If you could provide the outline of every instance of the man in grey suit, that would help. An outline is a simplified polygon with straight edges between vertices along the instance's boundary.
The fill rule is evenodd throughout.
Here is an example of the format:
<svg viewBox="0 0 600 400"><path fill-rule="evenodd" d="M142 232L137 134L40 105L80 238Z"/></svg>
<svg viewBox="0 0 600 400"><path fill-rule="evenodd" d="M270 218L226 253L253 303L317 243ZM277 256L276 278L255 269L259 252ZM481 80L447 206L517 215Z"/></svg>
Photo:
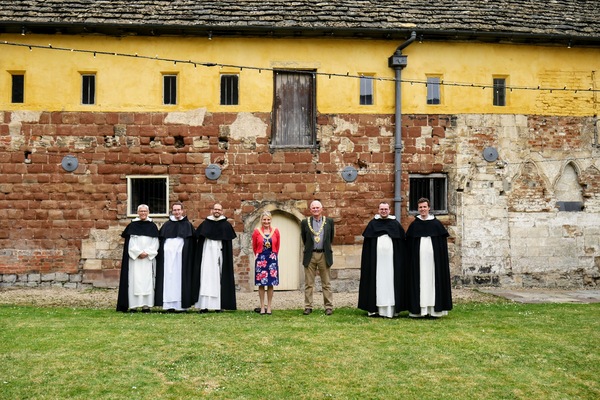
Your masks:
<svg viewBox="0 0 600 400"><path fill-rule="evenodd" d="M313 305L313 292L315 281L316 272L319 271L321 282L326 315L332 315L333 311L333 306L330 279L330 271L333 261L332 243L334 236L334 223L333 219L322 216L323 208L322 203L316 200L310 204L310 211L312 216L301 221L301 235L304 246L303 259L303 263L305 274L305 308L303 314L308 315L312 313Z"/></svg>

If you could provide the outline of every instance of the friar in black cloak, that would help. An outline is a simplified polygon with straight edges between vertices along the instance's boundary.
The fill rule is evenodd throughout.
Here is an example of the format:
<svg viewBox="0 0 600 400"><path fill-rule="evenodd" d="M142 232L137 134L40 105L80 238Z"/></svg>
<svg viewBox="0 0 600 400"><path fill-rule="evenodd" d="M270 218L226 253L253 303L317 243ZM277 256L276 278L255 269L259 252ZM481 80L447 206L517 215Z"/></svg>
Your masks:
<svg viewBox="0 0 600 400"><path fill-rule="evenodd" d="M447 240L449 234L441 222L429 213L429 200L421 197L418 201L419 214L410 225L406 233L410 261L408 270L409 288L409 308L410 316L421 316L430 315L436 317L447 314L452 308L451 283ZM434 280L435 304L420 304L421 292L421 280L427 278L421 276L422 261L420 257L421 245L424 238L430 238L434 264ZM427 280L422 283L427 284Z"/></svg>
<svg viewBox="0 0 600 400"><path fill-rule="evenodd" d="M192 224L183 213L183 205L179 202L175 202L172 207L172 214L167 222L166 221L160 229L159 234L160 245L157 259L156 278L155 301L155 306L163 306L163 308L179 310L189 308L193 294L191 290L192 286L192 282L193 270L195 266L194 261L194 256L196 239L194 233L194 228ZM181 307L172 307L164 301L165 279L165 242L170 239L174 239L180 237L183 241L183 246L181 258ZM168 275L166 279L172 279Z"/></svg>
<svg viewBox="0 0 600 400"><path fill-rule="evenodd" d="M126 312L130 308L129 299L129 262L130 258L129 253L130 244L132 236L143 236L151 238L158 238L159 231L156 225L148 216L149 210L145 204L138 207L138 214L140 217L131 222L124 230L121 235L125 240L123 251L117 303L116 311ZM153 262L147 258L149 271L152 274L152 266ZM144 304L148 307L152 306L153 304ZM156 251L158 249L154 248L152 250ZM147 248L146 251L151 252ZM155 299L151 299L153 303Z"/></svg>
<svg viewBox="0 0 600 400"><path fill-rule="evenodd" d="M368 224L363 233L364 240L362 249L361 266L361 272L359 288L358 308L367 311L370 316L381 316L392 317L399 312L409 309L407 303L408 298L405 262L406 258L405 239L405 232L401 225L395 217L389 215L390 209L388 203L382 202L379 206L379 213ZM389 282L393 282L393 293L386 293L388 303L390 303L393 295L393 304L388 304L380 309L377 303L377 274L378 256L383 264L383 258L388 258L387 267L382 266L380 279ZM391 252L384 254L378 254L378 240L387 235L391 241Z"/></svg>
<svg viewBox="0 0 600 400"><path fill-rule="evenodd" d="M193 297L192 302L196 302L196 307L204 311L211 309L218 311L223 310L237 310L236 299L232 241L237 236L232 226L223 214L222 204L215 204L211 211L212 215L208 216L199 226L196 231L197 245L195 260L196 269L192 278L192 289ZM214 292L216 284L220 286L220 304L215 306L214 297L204 296L203 292ZM209 253L208 248L220 241L220 254L216 255L211 251ZM221 264L220 279L212 273L217 271L219 261ZM202 271L203 261L206 268L213 268L213 271Z"/></svg>

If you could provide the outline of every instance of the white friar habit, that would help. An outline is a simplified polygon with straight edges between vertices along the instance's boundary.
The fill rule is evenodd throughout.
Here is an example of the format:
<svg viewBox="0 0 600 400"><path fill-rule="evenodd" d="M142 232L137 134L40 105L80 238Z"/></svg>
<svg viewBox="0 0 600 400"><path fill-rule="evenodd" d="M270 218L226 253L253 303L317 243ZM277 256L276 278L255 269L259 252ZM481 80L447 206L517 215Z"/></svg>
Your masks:
<svg viewBox="0 0 600 400"><path fill-rule="evenodd" d="M186 216L177 221L173 216L161 227L159 236L160 240L160 246L157 258L156 290L155 301L155 306L161 306L165 309L182 310L188 308L191 301L191 278L193 273L195 240L193 226Z"/></svg>
<svg viewBox="0 0 600 400"><path fill-rule="evenodd" d="M382 219L378 213L374 219L370 221L363 233L364 238L361 261L361 272L359 290L358 308L366 311L370 314L376 314L391 318L399 312L407 309L407 295L405 259L405 231L393 215Z"/></svg>
<svg viewBox="0 0 600 400"><path fill-rule="evenodd" d="M234 275L232 241L237 235L225 216L218 217L208 216L196 230L196 236L198 237L196 263L201 268L194 270L197 275L193 277L193 284L192 291L196 298L195 308L214 310L237 310Z"/></svg>
<svg viewBox="0 0 600 400"><path fill-rule="evenodd" d="M409 295L409 306L410 316L421 316L430 315L436 317L446 315L452 308L451 284L447 240L449 234L440 221L430 214L425 221L420 216L416 217L407 230L407 240L410 257L410 261L408 270L410 286Z"/></svg>
<svg viewBox="0 0 600 400"><path fill-rule="evenodd" d="M117 311L127 312L129 308L146 307L154 307L154 281L155 259L158 253L159 245L159 231L152 219L142 220L135 218L124 230L121 235L125 240L122 258L120 280L117 303ZM143 259L137 258L144 251L148 256Z"/></svg>

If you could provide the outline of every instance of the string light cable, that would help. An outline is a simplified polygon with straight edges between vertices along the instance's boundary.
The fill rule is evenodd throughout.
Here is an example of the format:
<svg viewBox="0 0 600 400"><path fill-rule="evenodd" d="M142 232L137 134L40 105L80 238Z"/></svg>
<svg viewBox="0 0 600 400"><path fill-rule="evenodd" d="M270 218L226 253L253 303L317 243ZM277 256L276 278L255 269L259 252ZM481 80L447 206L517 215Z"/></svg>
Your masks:
<svg viewBox="0 0 600 400"><path fill-rule="evenodd" d="M169 58L164 57L143 55L136 53L126 53L73 48L57 47L51 44L45 45L41 45L21 43L5 41L1 41L0 45L29 48L30 51L37 49L89 54L95 58L99 55L106 56L133 58L173 63L174 65L183 64L206 67L233 68L241 71L245 69L257 71L261 73L265 71L275 72L279 69L271 67L260 67L248 65L226 64L222 63ZM533 86L511 86L507 85L502 88L511 91L523 91L570 92L576 93L581 92L599 93L600 90L593 87L584 88L564 87L544 87L539 85ZM312 75L327 77L330 79L333 77L357 79L364 78L387 82L397 82L398 80L393 77L373 77L360 74L354 75L348 72L344 73L326 72L311 71ZM469 88L492 89L497 88L492 84L488 84L461 82L450 82L442 80L433 84L441 86L448 86ZM405 79L403 77L399 82L414 85L427 85L432 83L422 80ZM285 69L290 72L307 73L307 70L301 70Z"/></svg>

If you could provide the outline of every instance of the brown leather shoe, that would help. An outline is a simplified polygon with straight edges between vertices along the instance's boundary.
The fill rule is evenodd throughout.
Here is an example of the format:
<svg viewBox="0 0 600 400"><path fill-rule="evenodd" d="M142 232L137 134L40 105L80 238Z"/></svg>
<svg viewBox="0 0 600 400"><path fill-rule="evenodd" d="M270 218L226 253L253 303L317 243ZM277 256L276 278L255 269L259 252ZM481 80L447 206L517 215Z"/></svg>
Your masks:
<svg viewBox="0 0 600 400"><path fill-rule="evenodd" d="M333 310L329 308L325 310L325 314L329 316L333 314Z"/></svg>
<svg viewBox="0 0 600 400"><path fill-rule="evenodd" d="M312 313L312 309L308 308L305 308L303 312L303 315L308 315Z"/></svg>

